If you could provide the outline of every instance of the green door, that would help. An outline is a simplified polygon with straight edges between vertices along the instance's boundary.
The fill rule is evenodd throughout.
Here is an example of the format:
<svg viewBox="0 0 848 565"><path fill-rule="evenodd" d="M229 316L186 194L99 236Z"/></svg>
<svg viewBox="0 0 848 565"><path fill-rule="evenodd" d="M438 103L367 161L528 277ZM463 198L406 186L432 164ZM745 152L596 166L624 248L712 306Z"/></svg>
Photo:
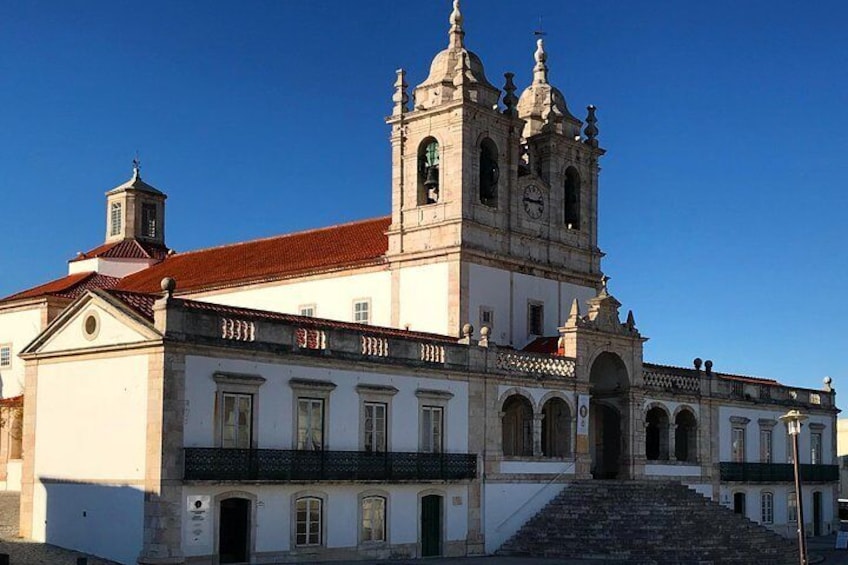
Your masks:
<svg viewBox="0 0 848 565"><path fill-rule="evenodd" d="M421 503L421 518L420 522L421 532L421 557L438 556L442 554L441 542L442 536L442 497L438 495L427 495L422 498Z"/></svg>

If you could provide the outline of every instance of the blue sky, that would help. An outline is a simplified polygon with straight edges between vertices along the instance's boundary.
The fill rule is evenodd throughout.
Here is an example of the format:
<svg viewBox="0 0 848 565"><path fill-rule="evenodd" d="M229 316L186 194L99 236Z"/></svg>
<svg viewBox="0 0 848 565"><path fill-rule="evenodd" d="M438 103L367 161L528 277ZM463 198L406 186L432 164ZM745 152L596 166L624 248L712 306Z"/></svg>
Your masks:
<svg viewBox="0 0 848 565"><path fill-rule="evenodd" d="M514 71L520 89L530 83L535 30L542 15L552 82L563 90L572 113L583 118L587 103L597 105L601 143L606 149L600 180L600 242L613 293L634 313L647 342L645 360L687 366L695 356L714 360L716 370L772 377L799 386L818 387L828 374L838 389L845 380L846 260L843 225L848 196L848 43L844 31L848 5L832 0L814 4L759 0L596 2L464 0L466 44L482 58L490 81L500 87L504 71ZM384 117L390 113L395 68L406 67L411 86L423 80L433 55L446 46L450 0L337 2L132 2L0 2L0 190L3 194L0 296L65 274L67 259L102 242L104 235L104 191L128 179L136 149L140 152L144 179L168 193L167 240L174 249L185 250L387 214L390 202L390 153Z"/></svg>

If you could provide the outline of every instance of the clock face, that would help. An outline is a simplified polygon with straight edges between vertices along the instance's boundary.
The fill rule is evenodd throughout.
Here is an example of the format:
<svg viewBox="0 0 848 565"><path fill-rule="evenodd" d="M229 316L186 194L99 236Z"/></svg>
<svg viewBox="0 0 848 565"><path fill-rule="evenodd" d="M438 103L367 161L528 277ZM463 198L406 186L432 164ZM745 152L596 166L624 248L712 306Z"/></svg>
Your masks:
<svg viewBox="0 0 848 565"><path fill-rule="evenodd" d="M523 203L525 212L533 219L537 219L542 216L544 209L544 196L540 188L533 184L530 184L525 188L522 201Z"/></svg>

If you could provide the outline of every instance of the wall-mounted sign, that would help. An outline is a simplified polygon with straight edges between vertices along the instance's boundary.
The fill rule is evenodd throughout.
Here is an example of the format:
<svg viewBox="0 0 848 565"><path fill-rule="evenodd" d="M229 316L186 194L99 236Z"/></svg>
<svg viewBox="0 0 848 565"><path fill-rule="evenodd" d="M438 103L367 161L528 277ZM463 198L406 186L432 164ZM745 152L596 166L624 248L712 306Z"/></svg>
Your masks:
<svg viewBox="0 0 848 565"><path fill-rule="evenodd" d="M588 435L589 431L589 395L578 395L577 420L577 435Z"/></svg>
<svg viewBox="0 0 848 565"><path fill-rule="evenodd" d="M207 495L193 495L187 497L188 525L188 545L199 546L208 546L212 544L211 537L209 512L211 504L211 496Z"/></svg>

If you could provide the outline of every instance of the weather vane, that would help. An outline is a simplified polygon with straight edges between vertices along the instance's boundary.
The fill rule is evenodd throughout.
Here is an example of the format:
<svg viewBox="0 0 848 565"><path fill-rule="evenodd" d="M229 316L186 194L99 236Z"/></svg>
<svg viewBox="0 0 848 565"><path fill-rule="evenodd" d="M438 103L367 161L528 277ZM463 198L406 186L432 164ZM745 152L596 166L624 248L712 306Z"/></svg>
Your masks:
<svg viewBox="0 0 848 565"><path fill-rule="evenodd" d="M543 37L547 35L547 33L543 31L543 20L542 16L539 16L539 24L538 29L534 32L534 36L539 37Z"/></svg>
<svg viewBox="0 0 848 565"><path fill-rule="evenodd" d="M140 173L140 160L139 155L137 150L136 153L134 160L133 158L133 167L134 171L138 176Z"/></svg>

